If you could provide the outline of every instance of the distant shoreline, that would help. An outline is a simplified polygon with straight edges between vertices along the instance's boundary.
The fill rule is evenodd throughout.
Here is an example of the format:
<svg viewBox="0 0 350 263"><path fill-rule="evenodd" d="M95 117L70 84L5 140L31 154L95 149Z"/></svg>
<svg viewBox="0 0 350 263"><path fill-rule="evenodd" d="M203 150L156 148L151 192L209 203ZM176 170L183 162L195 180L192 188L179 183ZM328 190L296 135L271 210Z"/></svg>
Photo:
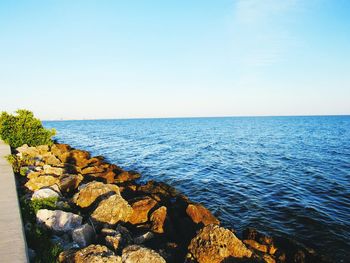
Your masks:
<svg viewBox="0 0 350 263"><path fill-rule="evenodd" d="M95 121L116 120L156 120L158 119L163 120L170 119L168 120L175 119L218 119L223 118L221 119L228 118L279 118L300 117L350 117L350 114L334 114L336 115L330 114L332 115L248 115L226 116L208 116L210 117L201 116L195 117L197 116L191 117L153 117L137 118L139 117L131 118L94 118L88 119L90 118L84 119L44 119L41 121L46 122L70 121Z"/></svg>

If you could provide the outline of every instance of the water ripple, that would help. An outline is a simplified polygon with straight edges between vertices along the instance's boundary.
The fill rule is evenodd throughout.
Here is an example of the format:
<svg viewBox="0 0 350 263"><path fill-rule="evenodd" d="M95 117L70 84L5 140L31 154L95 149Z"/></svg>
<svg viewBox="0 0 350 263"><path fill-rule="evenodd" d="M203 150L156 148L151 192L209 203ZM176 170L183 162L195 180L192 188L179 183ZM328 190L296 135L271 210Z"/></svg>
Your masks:
<svg viewBox="0 0 350 263"><path fill-rule="evenodd" d="M152 179L166 182L176 187L195 201L203 203L220 218L224 225L240 231L249 225L271 234L282 236L290 236L341 262L346 262L350 254L350 116L343 117L275 117L253 118L216 118L112 120L45 122L45 126L55 128L58 132L57 139L78 148L89 150L93 155L103 155L110 161L124 168L141 172L146 180Z"/></svg>

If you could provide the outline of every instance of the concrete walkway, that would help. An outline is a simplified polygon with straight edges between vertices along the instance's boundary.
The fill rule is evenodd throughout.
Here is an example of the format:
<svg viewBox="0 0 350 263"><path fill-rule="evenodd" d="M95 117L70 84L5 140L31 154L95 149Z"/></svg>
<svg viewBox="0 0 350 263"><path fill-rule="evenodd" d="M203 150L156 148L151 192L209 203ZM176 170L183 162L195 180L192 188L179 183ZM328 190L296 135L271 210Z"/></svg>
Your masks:
<svg viewBox="0 0 350 263"><path fill-rule="evenodd" d="M9 262L13 263L22 262L28 262L26 243L21 218L15 182L14 174L11 166L4 157L10 153L10 147L2 141L0 139L0 262Z"/></svg>

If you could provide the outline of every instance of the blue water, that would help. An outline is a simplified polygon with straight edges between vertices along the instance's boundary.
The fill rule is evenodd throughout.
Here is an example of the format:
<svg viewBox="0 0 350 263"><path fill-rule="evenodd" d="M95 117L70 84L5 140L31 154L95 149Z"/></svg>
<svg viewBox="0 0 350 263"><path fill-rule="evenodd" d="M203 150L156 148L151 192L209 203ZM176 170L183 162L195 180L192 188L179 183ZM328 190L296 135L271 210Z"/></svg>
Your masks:
<svg viewBox="0 0 350 263"><path fill-rule="evenodd" d="M141 172L146 180L152 179L162 181L174 186L195 201L201 202L220 218L224 226L231 227L239 232L250 225L272 235L289 236L339 261L346 262L350 257L350 116L325 116L323 117L262 117L206 118L150 119L120 120L67 121L45 122L45 126L55 128L58 132L56 138L61 142L89 151L94 155L103 155L111 162L124 168Z"/></svg>

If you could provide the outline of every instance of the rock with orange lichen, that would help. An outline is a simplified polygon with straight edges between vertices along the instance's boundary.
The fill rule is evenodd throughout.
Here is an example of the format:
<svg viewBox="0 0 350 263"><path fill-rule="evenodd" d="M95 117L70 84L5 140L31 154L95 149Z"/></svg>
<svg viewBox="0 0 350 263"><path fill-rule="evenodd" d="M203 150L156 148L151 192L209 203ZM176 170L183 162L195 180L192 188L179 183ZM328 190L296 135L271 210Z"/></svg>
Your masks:
<svg viewBox="0 0 350 263"><path fill-rule="evenodd" d="M108 224L113 225L121 221L123 222L127 222L133 212L133 210L126 200L121 197L119 193L111 196L101 201L91 215L91 217L95 222Z"/></svg>
<svg viewBox="0 0 350 263"><path fill-rule="evenodd" d="M167 213L167 208L164 206L162 206L156 210L152 213L150 218L151 224L151 230L156 233L160 233L158 234L164 233L164 225Z"/></svg>
<svg viewBox="0 0 350 263"><path fill-rule="evenodd" d="M198 204L189 204L187 207L186 211L187 215L191 218L193 222L197 224L202 223L206 226L207 225L211 224L215 224L219 225L221 223L220 222L216 217L212 215L210 211L203 206Z"/></svg>
<svg viewBox="0 0 350 263"><path fill-rule="evenodd" d="M84 208L88 207L95 202L97 198L103 198L109 196L107 195L120 194L118 186L110 184L105 184L101 182L97 182L95 181L89 183L85 185L80 189L78 193L75 194L73 198L73 202L78 206L82 208Z"/></svg>
<svg viewBox="0 0 350 263"><path fill-rule="evenodd" d="M202 228L196 237L192 239L188 248L189 253L188 258L191 258L199 263L220 263L224 260L228 258L250 258L252 255L252 251L247 248L230 230L213 224L205 226L203 229Z"/></svg>
<svg viewBox="0 0 350 263"><path fill-rule="evenodd" d="M110 250L107 247L99 245L91 245L87 247L79 250L70 250L60 253L58 260L63 263L83 263L87 262L94 263L120 263L122 262L121 257L117 256Z"/></svg>
<svg viewBox="0 0 350 263"><path fill-rule="evenodd" d="M132 213L131 217L129 218L129 222L132 224L138 224L147 222L149 218L149 213L152 208L157 204L157 201L156 201L150 197L146 196L141 199L136 201L131 204L133 212Z"/></svg>

